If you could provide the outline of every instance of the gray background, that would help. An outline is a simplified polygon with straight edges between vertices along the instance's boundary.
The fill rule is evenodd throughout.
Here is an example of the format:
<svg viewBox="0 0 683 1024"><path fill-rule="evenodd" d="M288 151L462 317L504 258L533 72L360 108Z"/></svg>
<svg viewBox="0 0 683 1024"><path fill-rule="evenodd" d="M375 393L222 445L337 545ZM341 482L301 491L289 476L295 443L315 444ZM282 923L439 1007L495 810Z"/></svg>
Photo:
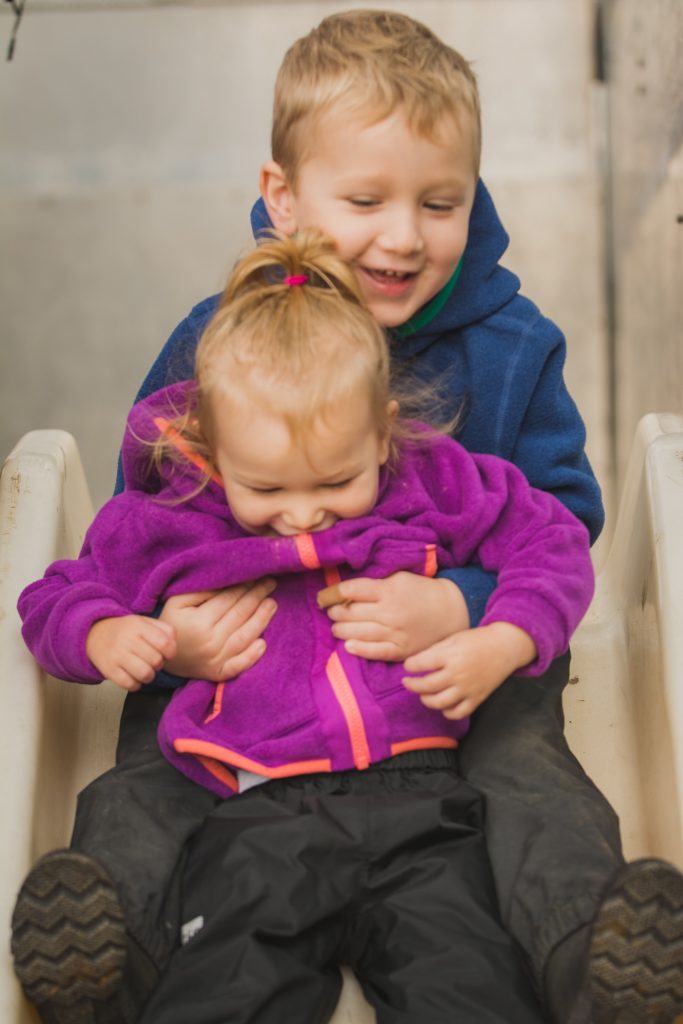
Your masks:
<svg viewBox="0 0 683 1024"><path fill-rule="evenodd" d="M637 419L646 411L683 410L682 269L683 3L673 0L447 0L348 2L91 2L30 0L20 29L14 61L0 64L0 454L6 454L25 430L58 426L75 434L96 505L109 497L125 414L144 374L171 330L195 302L220 288L229 266L250 238L248 212L257 192L258 166L267 158L271 94L276 68L288 44L327 14L355 6L388 7L421 18L474 63L482 94L484 121L483 174L513 240L505 263L522 277L523 289L563 328L569 340L568 381L588 425L590 455L612 507ZM607 85L596 62L594 25L597 10L603 14L608 46ZM13 23L8 4L0 9L0 47L5 47Z"/></svg>

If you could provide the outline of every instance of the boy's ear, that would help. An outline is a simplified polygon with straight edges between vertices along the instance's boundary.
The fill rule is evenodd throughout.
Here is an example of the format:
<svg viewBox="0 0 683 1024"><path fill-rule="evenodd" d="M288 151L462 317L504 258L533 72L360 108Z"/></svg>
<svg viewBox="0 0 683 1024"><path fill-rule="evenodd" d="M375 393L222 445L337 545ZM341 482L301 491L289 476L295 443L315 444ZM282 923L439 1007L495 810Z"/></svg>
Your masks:
<svg viewBox="0 0 683 1024"><path fill-rule="evenodd" d="M271 160L262 166L260 174L260 191L272 223L275 229L287 235L293 235L297 229L296 219L294 213L294 195L283 170L279 164Z"/></svg>

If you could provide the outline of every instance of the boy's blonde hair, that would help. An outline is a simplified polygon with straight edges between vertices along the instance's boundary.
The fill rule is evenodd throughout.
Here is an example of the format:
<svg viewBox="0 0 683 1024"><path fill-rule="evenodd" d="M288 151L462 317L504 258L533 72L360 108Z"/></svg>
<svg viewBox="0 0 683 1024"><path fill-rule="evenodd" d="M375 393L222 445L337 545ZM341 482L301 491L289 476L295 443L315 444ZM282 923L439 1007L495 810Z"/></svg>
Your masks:
<svg viewBox="0 0 683 1024"><path fill-rule="evenodd" d="M286 53L276 80L271 139L272 157L280 165L294 189L300 167L308 156L312 124L333 105L342 103L349 109L368 116L370 124L384 119L401 105L412 130L435 141L441 141L445 118L454 118L461 130L469 129L475 176L478 176L481 150L481 115L476 79L467 61L423 24L407 16L391 11L354 10L328 16L306 36L296 41Z"/></svg>

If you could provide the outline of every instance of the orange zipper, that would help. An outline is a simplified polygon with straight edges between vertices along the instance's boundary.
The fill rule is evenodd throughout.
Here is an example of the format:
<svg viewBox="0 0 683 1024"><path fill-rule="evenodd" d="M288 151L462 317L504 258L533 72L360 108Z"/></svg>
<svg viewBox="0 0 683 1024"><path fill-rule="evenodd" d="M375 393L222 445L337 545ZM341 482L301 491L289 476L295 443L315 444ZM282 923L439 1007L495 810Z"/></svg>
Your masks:
<svg viewBox="0 0 683 1024"><path fill-rule="evenodd" d="M359 769L366 769L370 763L370 751L362 715L352 688L338 654L334 652L327 661L326 672L336 698L340 706L347 725L352 751L355 766ZM331 586L341 582L341 576L336 566L324 568L324 574L326 586Z"/></svg>
<svg viewBox="0 0 683 1024"><path fill-rule="evenodd" d="M355 696L338 654L333 652L327 662L326 671L335 696L340 706L347 724L354 762L357 769L366 769L370 763L370 752L362 715Z"/></svg>

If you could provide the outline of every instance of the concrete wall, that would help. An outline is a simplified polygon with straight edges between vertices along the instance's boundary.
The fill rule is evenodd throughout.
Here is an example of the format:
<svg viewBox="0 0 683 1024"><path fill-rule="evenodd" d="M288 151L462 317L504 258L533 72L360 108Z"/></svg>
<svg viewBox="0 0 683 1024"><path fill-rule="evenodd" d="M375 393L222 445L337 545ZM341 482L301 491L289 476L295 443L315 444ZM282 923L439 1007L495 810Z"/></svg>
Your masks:
<svg viewBox="0 0 683 1024"><path fill-rule="evenodd" d="M138 384L171 329L193 303L220 287L228 265L249 238L248 210L256 194L258 167L268 153L270 99L276 68L287 45L328 13L368 3L339 2L108 3L83 0L30 0L24 17L13 62L0 64L0 241L3 271L0 277L0 453L4 454L21 434L36 427L58 426L76 434L96 504L109 496L123 420ZM507 263L521 275L524 289L566 330L570 345L568 380L589 426L591 456L601 478L607 480L605 347L602 277L599 96L592 79L592 0L373 0L374 6L394 8L421 18L475 63L482 92L485 127L483 172L513 238ZM12 19L5 3L0 11L0 49L9 36Z"/></svg>
<svg viewBox="0 0 683 1024"><path fill-rule="evenodd" d="M635 425L644 413L651 411L683 412L683 4L678 0L611 0L606 9L607 68L610 122L611 200L611 257L613 280L615 426L617 473L621 482Z"/></svg>

